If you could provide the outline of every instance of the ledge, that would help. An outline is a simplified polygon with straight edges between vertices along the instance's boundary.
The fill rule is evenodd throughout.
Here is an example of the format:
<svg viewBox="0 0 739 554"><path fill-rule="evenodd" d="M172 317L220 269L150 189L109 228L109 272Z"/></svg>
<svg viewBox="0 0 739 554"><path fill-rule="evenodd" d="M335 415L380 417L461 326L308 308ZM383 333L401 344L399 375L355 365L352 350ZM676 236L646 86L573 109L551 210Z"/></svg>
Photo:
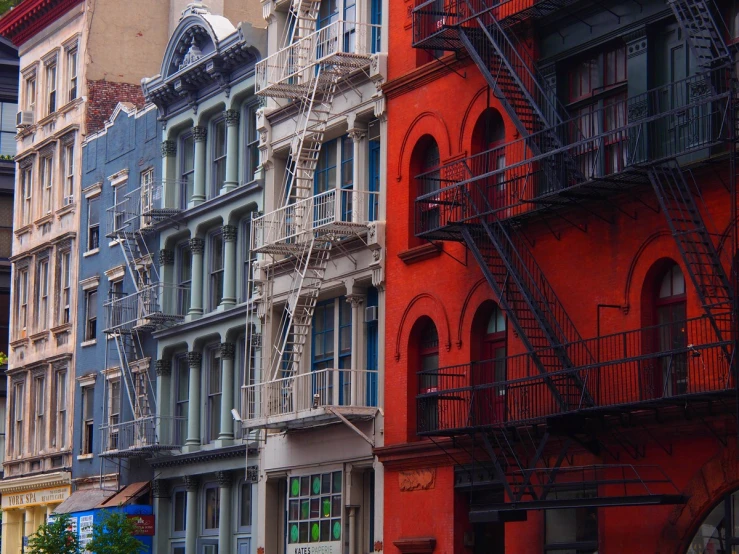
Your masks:
<svg viewBox="0 0 739 554"><path fill-rule="evenodd" d="M432 554L436 545L436 539L432 537L422 537L420 538L402 538L395 541L393 543L402 554Z"/></svg>
<svg viewBox="0 0 739 554"><path fill-rule="evenodd" d="M30 232L32 229L32 224L27 224L15 230L14 233L17 237L19 237L25 234Z"/></svg>
<svg viewBox="0 0 739 554"><path fill-rule="evenodd" d="M222 448L199 450L194 452L162 458L150 461L149 464L154 468L167 467L190 464L205 461L211 461L236 457L243 457L247 450L247 445L238 445ZM249 455L256 453L256 448L253 446L249 446Z"/></svg>
<svg viewBox="0 0 739 554"><path fill-rule="evenodd" d="M74 202L56 211L56 217L59 219L64 216L75 211L76 205Z"/></svg>
<svg viewBox="0 0 739 554"><path fill-rule="evenodd" d="M407 265L409 265L439 256L443 251L443 245L434 243L429 243L415 247L400 252L396 255Z"/></svg>

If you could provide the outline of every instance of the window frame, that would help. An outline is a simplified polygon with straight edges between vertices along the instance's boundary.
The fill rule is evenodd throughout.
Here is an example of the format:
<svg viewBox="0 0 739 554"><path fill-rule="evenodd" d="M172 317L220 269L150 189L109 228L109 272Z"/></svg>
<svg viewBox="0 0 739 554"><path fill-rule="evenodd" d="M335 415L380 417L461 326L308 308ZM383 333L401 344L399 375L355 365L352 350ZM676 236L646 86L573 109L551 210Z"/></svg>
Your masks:
<svg viewBox="0 0 739 554"><path fill-rule="evenodd" d="M16 338L24 338L28 336L29 289L30 285L30 265L16 266L17 275L16 280L17 299L15 308L16 312L16 318L14 324L16 331Z"/></svg>
<svg viewBox="0 0 739 554"><path fill-rule="evenodd" d="M208 311L215 311L223 300L224 295L225 277L225 243L222 231L220 229L211 233L208 238L209 253L208 260L209 281L208 300ZM220 257L216 256L217 248L220 248ZM215 264L220 258L220 268Z"/></svg>
<svg viewBox="0 0 739 554"><path fill-rule="evenodd" d="M67 367L54 371L54 378L55 418L56 416L55 424L56 432L51 442L51 446L58 450L62 450L66 448L68 437L68 431L67 422L68 412L67 408L68 402L68 372Z"/></svg>
<svg viewBox="0 0 739 554"><path fill-rule="evenodd" d="M203 535L218 535L220 523L220 488L217 482L210 482L204 484L202 489L201 520L200 528ZM209 516L208 511L208 495L210 491L213 491L215 495L215 508L214 513ZM208 527L209 523L208 518L211 517L215 522L215 527Z"/></svg>
<svg viewBox="0 0 739 554"><path fill-rule="evenodd" d="M35 113L37 102L37 86L38 82L37 73L34 69L32 73L25 77L24 82L24 110L33 112L35 120Z"/></svg>
<svg viewBox="0 0 739 554"><path fill-rule="evenodd" d="M39 170L40 174L39 185L41 189L42 199L42 216L50 215L53 211L54 207L53 188L54 172L53 159L53 155L49 155L40 157Z"/></svg>
<svg viewBox="0 0 739 554"><path fill-rule="evenodd" d="M174 392L173 396L175 417L185 419L177 419L176 437L180 444L184 444L187 437L187 432L189 417L189 404L190 374L188 362L184 353L175 357L175 365ZM186 383L185 389L181 391L182 380ZM180 397L180 392L184 392L184 399Z"/></svg>
<svg viewBox="0 0 739 554"><path fill-rule="evenodd" d="M260 164L260 156L259 149L260 137L257 128L257 112L260 104L251 102L244 105L243 119L246 123L244 126L244 170L244 182L248 183L253 181Z"/></svg>
<svg viewBox="0 0 739 554"><path fill-rule="evenodd" d="M293 474L288 476L288 484L286 492L285 515L285 544L302 544L306 542L319 542L310 540L310 525L317 521L319 525L319 538L322 543L324 538L320 537L321 529L321 522L328 520L329 542L337 542L342 545L345 539L344 534L344 507L345 499L344 472L340 469L321 468L321 472L310 474ZM322 510L323 496L329 497L331 502L329 516L324 516L324 511ZM337 521L340 526L340 536L336 539L331 540L331 527L335 526ZM304 500L308 500L308 518L301 517L302 508ZM291 538L291 523L297 523L298 534L297 539ZM340 474L340 490L335 492L335 474ZM325 475L329 476L330 483L328 493L323 488ZM317 504L318 516L314 516L314 507L310 501L317 498L320 502ZM338 517L333 513L335 508L334 501L335 497L339 498ZM308 525L306 528L307 534L301 537L300 526L304 522ZM315 492L315 477L320 479L318 483L319 492ZM307 479L307 488L303 483ZM297 480L297 487L293 484ZM307 518L312 521L305 522Z"/></svg>
<svg viewBox="0 0 739 554"><path fill-rule="evenodd" d="M184 537L186 533L187 517L187 490L183 487L174 487L171 492L172 506L171 537ZM183 501L182 522L182 530L176 530L177 520L176 516L177 512L177 496L180 495Z"/></svg>
<svg viewBox="0 0 739 554"><path fill-rule="evenodd" d="M106 421L108 428L108 450L119 450L120 426L122 422L121 414L122 404L122 392L121 377L117 375L107 379L108 395L107 394L106 411L107 414Z"/></svg>
<svg viewBox="0 0 739 554"><path fill-rule="evenodd" d="M210 151L211 157L211 184L210 197L214 198L218 196L226 181L227 161L227 128L224 116L215 117L211 122L211 130L208 136L212 136ZM218 152L219 139L221 139L222 152Z"/></svg>
<svg viewBox="0 0 739 554"><path fill-rule="evenodd" d="M62 166L64 178L63 201L63 207L74 203L75 168L75 145L73 140L63 145L62 154Z"/></svg>
<svg viewBox="0 0 739 554"><path fill-rule="evenodd" d="M339 145L338 144L338 139L334 139L324 142L321 146L321 148L314 172L314 196L325 193L336 188L339 180L339 172L340 168L338 156Z"/></svg>
<svg viewBox="0 0 739 554"><path fill-rule="evenodd" d="M37 331L44 331L48 329L49 302L50 282L50 257L48 252L43 255L38 257L36 263L37 268L36 283L36 311L38 315L36 322Z"/></svg>
<svg viewBox="0 0 739 554"><path fill-rule="evenodd" d="M237 532L242 533L251 533L253 525L253 519L252 515L254 504L254 487L252 483L243 479L238 482L237 515ZM244 525L244 491L245 487L248 487L248 523Z"/></svg>
<svg viewBox="0 0 739 554"><path fill-rule="evenodd" d="M101 199L100 194L92 197L88 198L87 215L87 247L86 252L91 252L99 250L100 244L100 209Z"/></svg>
<svg viewBox="0 0 739 554"><path fill-rule="evenodd" d="M220 348L220 344L212 344L206 348L207 355L206 378L206 392L205 443L211 443L218 439L220 431L220 413L222 404L224 400L223 382L222 378L223 372L223 366Z"/></svg>
<svg viewBox="0 0 739 554"><path fill-rule="evenodd" d="M93 288L84 291L85 297L85 327L84 342L89 342L97 339L98 301L98 288Z"/></svg>
<svg viewBox="0 0 739 554"><path fill-rule="evenodd" d="M46 442L46 431L45 427L46 409L46 376L44 371L33 375L32 383L33 399L33 413L31 418L33 426L33 437L31 441L32 451L33 454L40 454L45 450Z"/></svg>
<svg viewBox="0 0 739 554"><path fill-rule="evenodd" d="M32 210L33 186L33 165L30 164L24 167L21 167L20 171L21 175L21 192L20 213L19 215L22 226L30 225L33 219Z"/></svg>
<svg viewBox="0 0 739 554"><path fill-rule="evenodd" d="M95 445L94 434L94 402L95 384L80 386L81 394L81 415L82 431L80 439L80 455L88 455L93 454L93 449Z"/></svg>
<svg viewBox="0 0 739 554"><path fill-rule="evenodd" d="M67 90L67 102L71 102L78 98L78 57L79 53L77 43L75 45L66 49Z"/></svg>
<svg viewBox="0 0 739 554"><path fill-rule="evenodd" d="M177 296L176 300L178 306L183 314L188 314L191 304L192 267L192 251L187 240L177 244L175 255L175 269L178 288L176 292ZM184 263L185 259L189 259L189 264Z"/></svg>
<svg viewBox="0 0 739 554"><path fill-rule="evenodd" d="M45 64L45 70L46 88L47 116L52 114L57 110L58 97L57 99L58 77L58 68L56 56L53 60L51 60Z"/></svg>
<svg viewBox="0 0 739 554"><path fill-rule="evenodd" d="M178 137L178 171L180 184L179 191L179 203L181 209L186 210L194 192L195 150L195 143L192 130L188 130ZM192 142L192 168L187 169L185 163L187 158L185 146L187 142Z"/></svg>
<svg viewBox="0 0 739 554"><path fill-rule="evenodd" d="M23 457L24 449L23 426L25 402L25 375L21 378L12 380L12 409L13 425L11 429L12 435L11 439L12 455L13 459Z"/></svg>
<svg viewBox="0 0 739 554"><path fill-rule="evenodd" d="M256 259L251 257L250 244L251 218L245 218L240 221L239 226L240 229L237 238L240 242L239 253L241 257L241 264L243 271L239 273L242 280L240 290L241 296L238 303L243 303L248 301L251 294L250 286L251 268Z"/></svg>
<svg viewBox="0 0 739 554"><path fill-rule="evenodd" d="M58 325L65 325L71 323L71 297L72 275L72 264L71 247L58 252L57 259L59 270L58 287L59 293L59 300L57 318Z"/></svg>

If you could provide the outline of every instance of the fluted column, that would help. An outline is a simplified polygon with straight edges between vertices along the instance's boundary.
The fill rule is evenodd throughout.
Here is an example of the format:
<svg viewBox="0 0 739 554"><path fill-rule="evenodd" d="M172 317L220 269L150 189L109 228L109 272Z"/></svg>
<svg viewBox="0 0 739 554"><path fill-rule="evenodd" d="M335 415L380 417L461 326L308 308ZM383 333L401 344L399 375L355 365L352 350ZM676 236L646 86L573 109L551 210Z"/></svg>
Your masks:
<svg viewBox="0 0 739 554"><path fill-rule="evenodd" d="M202 238L194 238L189 241L192 262L191 269L192 273L191 278L190 307L188 314L193 319L200 317L203 313L203 273L204 269L203 258L205 242Z"/></svg>
<svg viewBox="0 0 739 554"><path fill-rule="evenodd" d="M171 529L171 505L169 488L166 481L162 479L154 479L151 483L151 494L153 501L154 513L156 518L158 529ZM168 534L160 532L153 537L154 543L154 552L167 552Z"/></svg>
<svg viewBox="0 0 739 554"><path fill-rule="evenodd" d="M203 126L196 126L192 129L194 144L194 178L193 195L189 203L194 206L198 205L205 201L206 197L206 184L207 152L206 145L207 129Z"/></svg>
<svg viewBox="0 0 739 554"><path fill-rule="evenodd" d="M198 488L199 484L197 479L193 476L185 476L186 498L187 505L186 514L186 523L185 554L197 554L196 547L196 543L198 532L198 516L199 512L198 505Z"/></svg>
<svg viewBox="0 0 739 554"><path fill-rule="evenodd" d="M176 204L176 199L178 192L175 179L176 167L177 142L173 140L165 140L161 143L162 165L162 177L164 184L164 189L163 191L166 207L174 207Z"/></svg>
<svg viewBox="0 0 739 554"><path fill-rule="evenodd" d="M234 370L235 348L234 343L222 343L220 346L221 360L221 375L222 379L221 388L222 393L221 400L220 427L218 438L219 441L231 441L234 437L234 423L231 413L234 383Z"/></svg>
<svg viewBox="0 0 739 554"><path fill-rule="evenodd" d="M224 116L227 130L226 141L226 179L220 192L222 194L231 190L238 186L238 170L239 148L239 111L234 109L224 110Z"/></svg>
<svg viewBox="0 0 739 554"><path fill-rule="evenodd" d="M219 508L219 518L218 549L218 554L232 554L231 543L232 539L231 524L233 517L233 509L231 503L231 489L232 481L231 474L227 472L216 472L216 476L218 480L220 501Z"/></svg>
<svg viewBox="0 0 739 554"><path fill-rule="evenodd" d="M202 356L200 352L187 352L187 358L190 371L189 377L188 404L188 431L185 446L188 451L196 450L201 446L200 433L200 402L201 380L201 370Z"/></svg>
<svg viewBox="0 0 739 554"><path fill-rule="evenodd" d="M220 306L225 309L232 307L236 304L236 249L237 227L232 225L224 225L222 228L222 234L224 242L224 272L223 297Z"/></svg>

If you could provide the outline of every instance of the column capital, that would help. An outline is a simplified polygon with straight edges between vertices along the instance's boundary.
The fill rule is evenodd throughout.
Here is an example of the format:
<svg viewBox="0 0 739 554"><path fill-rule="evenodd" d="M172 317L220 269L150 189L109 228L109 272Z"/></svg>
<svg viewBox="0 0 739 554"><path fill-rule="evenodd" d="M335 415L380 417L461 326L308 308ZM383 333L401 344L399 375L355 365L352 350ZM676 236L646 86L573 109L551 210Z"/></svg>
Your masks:
<svg viewBox="0 0 739 554"><path fill-rule="evenodd" d="M203 254L204 250L205 242L202 238L197 237L189 240L189 247L193 254Z"/></svg>
<svg viewBox="0 0 739 554"><path fill-rule="evenodd" d="M220 344L220 353L222 359L234 359L235 355L235 344L231 342L225 342Z"/></svg>
<svg viewBox="0 0 739 554"><path fill-rule="evenodd" d="M365 295L355 294L350 294L345 297L347 303L350 303L353 308L359 307L364 301L366 297Z"/></svg>
<svg viewBox="0 0 739 554"><path fill-rule="evenodd" d="M174 250L168 249L161 249L159 253L159 263L161 266L168 265L173 265L175 260L175 255Z"/></svg>
<svg viewBox="0 0 739 554"><path fill-rule="evenodd" d="M177 149L177 145L176 141L172 140L164 140L161 144L161 151L162 157L172 157L176 156Z"/></svg>
<svg viewBox="0 0 739 554"><path fill-rule="evenodd" d="M223 111L223 115L227 126L233 126L238 125L240 117L239 111L234 109L228 109Z"/></svg>
<svg viewBox="0 0 739 554"><path fill-rule="evenodd" d="M171 375L171 360L167 359L157 359L156 362L156 372L157 376L167 376Z"/></svg>
<svg viewBox="0 0 739 554"><path fill-rule="evenodd" d="M202 354L196 351L192 351L187 353L187 359L189 367L194 368L200 368L202 361Z"/></svg>
<svg viewBox="0 0 739 554"><path fill-rule="evenodd" d="M225 225L221 227L222 231L222 234L224 241L235 241L237 237L237 233L238 229L235 225Z"/></svg>
<svg viewBox="0 0 739 554"><path fill-rule="evenodd" d="M186 475L184 478L185 489L189 492L193 492L197 491L199 484L197 477L190 475Z"/></svg>
<svg viewBox="0 0 739 554"><path fill-rule="evenodd" d="M170 494L169 493L169 487L167 481L163 479L154 479L152 482L152 496L155 498L168 498Z"/></svg>
<svg viewBox="0 0 739 554"><path fill-rule="evenodd" d="M349 129L347 134L351 138L354 143L358 143L364 139L367 133L367 129L360 128L356 128Z"/></svg>
<svg viewBox="0 0 739 554"><path fill-rule="evenodd" d="M192 129L193 138L195 142L202 142L206 140L207 134L207 128L204 126L194 126Z"/></svg>
<svg viewBox="0 0 739 554"><path fill-rule="evenodd" d="M230 472L222 471L215 472L219 487L229 487L233 481L232 476Z"/></svg>

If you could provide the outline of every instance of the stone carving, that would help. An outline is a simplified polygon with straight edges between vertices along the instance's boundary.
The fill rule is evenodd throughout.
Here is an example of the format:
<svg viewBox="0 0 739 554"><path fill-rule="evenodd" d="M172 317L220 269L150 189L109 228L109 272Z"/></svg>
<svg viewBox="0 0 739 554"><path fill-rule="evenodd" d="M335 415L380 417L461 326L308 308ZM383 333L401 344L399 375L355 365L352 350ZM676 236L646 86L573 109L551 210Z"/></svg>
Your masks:
<svg viewBox="0 0 739 554"><path fill-rule="evenodd" d="M195 142L202 142L206 140L207 134L207 128L204 126L194 126L192 129L193 138Z"/></svg>
<svg viewBox="0 0 739 554"><path fill-rule="evenodd" d="M237 237L237 227L232 225L223 225L222 228L222 234L224 241L235 241Z"/></svg>
<svg viewBox="0 0 739 554"><path fill-rule="evenodd" d="M189 367L194 368L199 368L201 364L202 360L202 353L193 351L187 353L187 358Z"/></svg>
<svg viewBox="0 0 739 554"><path fill-rule="evenodd" d="M178 67L181 70L195 63L203 57L203 54L196 41L196 37L193 35L190 46Z"/></svg>
<svg viewBox="0 0 739 554"><path fill-rule="evenodd" d="M235 347L234 343L225 342L220 344L220 351L222 359L234 359L235 355Z"/></svg>
<svg viewBox="0 0 739 554"><path fill-rule="evenodd" d="M197 491L199 483L197 478L194 476L188 475L184 477L184 481L185 487L188 492L192 492Z"/></svg>
<svg viewBox="0 0 739 554"><path fill-rule="evenodd" d="M433 467L432 469L421 469L402 471L399 474L399 487L401 492L405 492L421 490L427 490L435 488L435 477L436 471Z"/></svg>
<svg viewBox="0 0 739 554"><path fill-rule="evenodd" d="M193 254L203 254L204 250L205 241L201 238L193 238L189 240L189 245L190 249Z"/></svg>
<svg viewBox="0 0 739 554"><path fill-rule="evenodd" d="M172 140L164 140L161 144L161 151L162 157L171 157L176 156L177 146L176 141Z"/></svg>
<svg viewBox="0 0 739 554"><path fill-rule="evenodd" d="M175 256L174 251L170 249L161 249L159 253L159 263L161 266L168 265L173 265Z"/></svg>
<svg viewBox="0 0 739 554"><path fill-rule="evenodd" d="M223 112L226 125L231 126L238 125L240 115L238 110L228 109Z"/></svg>
<svg viewBox="0 0 739 554"><path fill-rule="evenodd" d="M156 374L159 376L167 376L171 375L171 361L168 359L160 359L156 361Z"/></svg>
<svg viewBox="0 0 739 554"><path fill-rule="evenodd" d="M216 472L216 476L218 483L219 487L226 487L230 486L232 482L232 478L230 473L223 471Z"/></svg>

